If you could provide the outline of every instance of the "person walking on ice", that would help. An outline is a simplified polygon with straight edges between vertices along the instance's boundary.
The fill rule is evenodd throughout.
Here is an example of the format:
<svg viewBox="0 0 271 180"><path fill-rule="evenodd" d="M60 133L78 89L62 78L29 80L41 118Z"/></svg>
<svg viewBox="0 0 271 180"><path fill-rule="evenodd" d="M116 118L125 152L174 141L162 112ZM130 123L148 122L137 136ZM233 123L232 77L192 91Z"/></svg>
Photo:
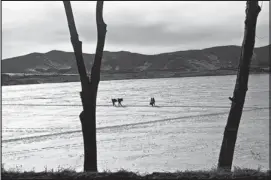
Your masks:
<svg viewBox="0 0 271 180"><path fill-rule="evenodd" d="M151 98L150 103L151 106L155 106L155 99L153 98Z"/></svg>

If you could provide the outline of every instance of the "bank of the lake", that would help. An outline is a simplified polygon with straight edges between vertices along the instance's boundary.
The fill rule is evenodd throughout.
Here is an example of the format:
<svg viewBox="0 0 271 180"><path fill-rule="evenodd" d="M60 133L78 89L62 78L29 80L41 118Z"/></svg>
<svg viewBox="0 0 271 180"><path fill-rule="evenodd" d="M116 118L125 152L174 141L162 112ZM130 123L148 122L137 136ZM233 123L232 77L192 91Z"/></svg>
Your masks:
<svg viewBox="0 0 271 180"><path fill-rule="evenodd" d="M162 70L142 72L121 72L117 73L101 72L101 81L115 80L136 79L143 79L164 78L168 78L187 77L210 76L214 76L233 75L237 74L237 70L230 70L224 69L226 70L218 70L198 72L190 72L170 71ZM39 84L50 83L73 82L79 82L80 78L78 74L8 74L4 73L6 74L2 74L2 83L1 81L2 86L12 85L29 84ZM252 69L250 74L268 74L269 71L264 69Z"/></svg>

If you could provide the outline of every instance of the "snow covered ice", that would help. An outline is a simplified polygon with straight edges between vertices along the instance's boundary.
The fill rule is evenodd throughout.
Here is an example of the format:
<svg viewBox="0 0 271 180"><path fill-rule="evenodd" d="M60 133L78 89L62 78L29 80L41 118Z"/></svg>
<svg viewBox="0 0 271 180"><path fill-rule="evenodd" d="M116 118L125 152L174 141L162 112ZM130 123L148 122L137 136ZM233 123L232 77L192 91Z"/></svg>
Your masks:
<svg viewBox="0 0 271 180"><path fill-rule="evenodd" d="M127 170L143 172L210 169L216 166L218 158L224 130L230 108L229 96L232 96L236 76L214 76L210 77L196 77L161 79L149 79L106 81L100 82L97 103L97 131L98 171L108 170L115 171L122 168ZM83 165L83 141L79 116L82 109L79 93L81 87L79 82L66 83L6 86L2 87L2 162L7 169L19 166L24 170L30 170L41 171L58 167L69 168L74 168L78 171L82 171ZM268 158L269 146L268 142L269 122L269 98L268 75L250 75L247 96L238 134L234 157L233 166L268 169ZM123 107L112 107L111 98L123 98ZM150 107L149 102L151 97L155 98L157 107Z"/></svg>

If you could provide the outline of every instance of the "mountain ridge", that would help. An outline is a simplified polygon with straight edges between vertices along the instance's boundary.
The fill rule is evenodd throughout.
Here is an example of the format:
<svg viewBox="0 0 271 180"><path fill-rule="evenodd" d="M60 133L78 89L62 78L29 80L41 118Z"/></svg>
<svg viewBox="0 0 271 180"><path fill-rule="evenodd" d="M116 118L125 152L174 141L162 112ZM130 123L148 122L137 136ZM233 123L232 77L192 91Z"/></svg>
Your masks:
<svg viewBox="0 0 271 180"><path fill-rule="evenodd" d="M101 79L114 80L112 79L143 78L174 77L193 76L210 74L214 75L233 74L237 70L242 47L233 45L229 45L227 46L218 46L209 48L178 51L148 55L126 51L118 51L116 52L104 51L101 69ZM62 75L73 74L78 75L76 60L73 52L67 52L59 50L52 50L45 53L39 53L35 52L21 56L6 59L2 60L2 78L4 73L15 73L41 75ZM251 67L252 70L261 71L269 68L269 52L271 45L254 48L254 53L252 58ZM94 57L94 54L83 53L83 57L88 74L90 74ZM44 82L44 79L39 79L39 82ZM5 79L10 79L10 77Z"/></svg>
<svg viewBox="0 0 271 180"><path fill-rule="evenodd" d="M237 67L240 54L240 46L228 45L230 46L220 46L200 49L170 52L151 55L148 55L126 51L118 51L116 52L104 51L101 71L115 72L128 71L135 72L151 70L178 70L186 72L189 71L194 71L211 70L223 68L235 68ZM36 73L38 74L47 72L56 73L73 73L78 74L75 57L73 52L69 52L57 50L53 50L45 53L39 53L35 52L21 56L6 59L2 60L2 73ZM270 44L266 46L260 47L254 49L255 54L252 60L252 66L267 67L269 63L268 62ZM94 57L94 54L83 53L85 63L88 70L91 69L92 62Z"/></svg>

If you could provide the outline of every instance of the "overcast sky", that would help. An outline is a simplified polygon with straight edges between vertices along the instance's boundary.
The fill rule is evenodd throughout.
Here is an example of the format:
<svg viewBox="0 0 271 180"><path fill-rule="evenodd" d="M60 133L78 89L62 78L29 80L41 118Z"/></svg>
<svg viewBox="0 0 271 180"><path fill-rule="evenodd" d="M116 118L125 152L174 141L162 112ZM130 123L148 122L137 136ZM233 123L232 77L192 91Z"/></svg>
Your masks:
<svg viewBox="0 0 271 180"><path fill-rule="evenodd" d="M112 51L118 51L122 50L147 54L153 54L174 51L192 49L199 49L223 45L241 45L243 37L246 1L232 2L218 2L175 1L169 2L149 2L115 1L115 2L104 2L104 20L107 25L107 33L106 37L105 50ZM64 8L62 1L49 2L43 1L38 2L32 1L24 2L4 1L2 4L2 55L3 59L35 52L47 52L53 50L73 51ZM94 53L96 46L96 29L95 14L96 2L71 2L79 37L83 44L83 49L84 53ZM256 47L268 45L269 39L269 1L265 1L258 18L256 35L259 39L256 38Z"/></svg>

